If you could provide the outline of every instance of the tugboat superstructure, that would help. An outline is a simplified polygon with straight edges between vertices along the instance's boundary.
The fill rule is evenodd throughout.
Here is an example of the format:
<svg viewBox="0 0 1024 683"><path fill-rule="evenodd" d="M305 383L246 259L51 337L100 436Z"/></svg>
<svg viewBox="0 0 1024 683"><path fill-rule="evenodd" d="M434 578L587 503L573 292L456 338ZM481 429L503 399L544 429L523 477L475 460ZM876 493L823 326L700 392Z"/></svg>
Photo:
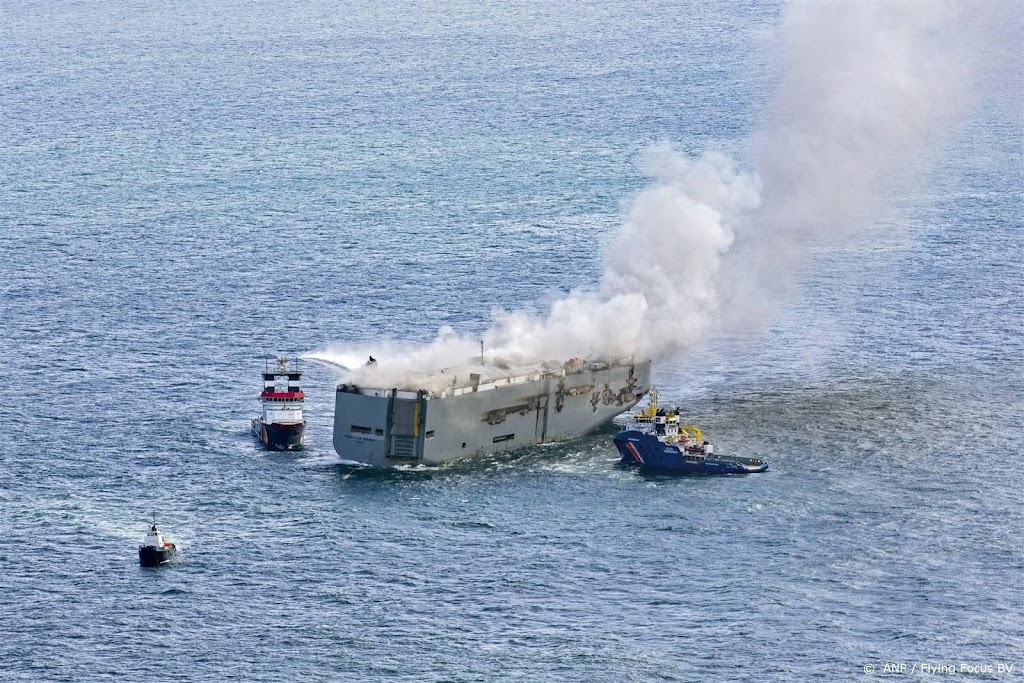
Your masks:
<svg viewBox="0 0 1024 683"><path fill-rule="evenodd" d="M304 394L300 387L301 373L297 360L290 363L288 358L278 357L272 369L268 358L263 375L263 390L259 396L261 407L261 414L252 420L252 430L267 447L279 450L289 450L300 448L304 441L305 421L303 415Z"/></svg>

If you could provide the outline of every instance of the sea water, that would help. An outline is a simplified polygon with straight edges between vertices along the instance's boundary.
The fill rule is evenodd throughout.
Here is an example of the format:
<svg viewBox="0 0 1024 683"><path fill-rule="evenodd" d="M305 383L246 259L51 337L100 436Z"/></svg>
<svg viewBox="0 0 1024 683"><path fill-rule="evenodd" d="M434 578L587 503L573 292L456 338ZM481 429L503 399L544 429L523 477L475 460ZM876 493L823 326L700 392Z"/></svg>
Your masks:
<svg viewBox="0 0 1024 683"><path fill-rule="evenodd" d="M852 680L889 665L1024 666L1024 531L1020 503L1024 433L1021 64L938 145L933 165L896 189L871 236L817 250L791 297L756 331L716 334L695 351L658 360L653 375L664 403L679 404L723 452L766 458L771 470L749 477L661 479L619 469L610 430L570 442L426 471L362 472L340 463L331 443L334 369L306 365L307 449L297 453L266 453L248 431L265 356L384 339L423 343L444 324L470 335L486 329L493 309L541 311L566 292L598 282L603 251L633 196L647 183L636 162L643 148L664 141L689 154L721 149L748 165L747 143L765 118L778 70L767 47L784 8L766 3L511 3L29 2L6 0L0 10L0 351L5 375L0 446L0 678L6 681L241 680L447 681ZM182 551L174 564L141 570L135 554L151 511Z"/></svg>

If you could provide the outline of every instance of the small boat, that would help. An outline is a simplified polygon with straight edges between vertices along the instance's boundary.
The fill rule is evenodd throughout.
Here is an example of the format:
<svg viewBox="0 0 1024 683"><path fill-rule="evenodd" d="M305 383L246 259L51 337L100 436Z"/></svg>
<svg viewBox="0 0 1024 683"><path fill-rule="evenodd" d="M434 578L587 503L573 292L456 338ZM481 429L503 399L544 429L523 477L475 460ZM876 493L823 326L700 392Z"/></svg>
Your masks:
<svg viewBox="0 0 1024 683"><path fill-rule="evenodd" d="M164 539L157 527L155 516L152 525L143 543L139 548L139 562L142 567L156 567L168 562L176 554L177 549L175 544Z"/></svg>
<svg viewBox="0 0 1024 683"><path fill-rule="evenodd" d="M760 459L734 456L715 455L713 445L704 439L701 431L697 426L680 424L679 411L659 408L657 390L652 388L647 408L628 417L622 428L614 437L614 442L622 458L621 464L651 472L681 474L743 474L763 472L768 469L767 463Z"/></svg>
<svg viewBox="0 0 1024 683"><path fill-rule="evenodd" d="M306 423L303 416L304 393L300 387L301 372L296 361L289 362L287 358L276 358L276 366L271 369L268 359L263 375L264 383L263 390L259 396L262 412L251 420L252 431L266 447L278 450L289 450L301 448L304 441L304 432Z"/></svg>

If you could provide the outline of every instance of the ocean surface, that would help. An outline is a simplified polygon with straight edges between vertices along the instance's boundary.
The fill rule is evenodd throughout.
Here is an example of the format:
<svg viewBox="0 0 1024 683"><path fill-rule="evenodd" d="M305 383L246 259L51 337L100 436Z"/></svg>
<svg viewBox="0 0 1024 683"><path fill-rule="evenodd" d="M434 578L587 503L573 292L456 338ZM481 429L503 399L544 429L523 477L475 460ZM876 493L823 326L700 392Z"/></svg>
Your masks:
<svg viewBox="0 0 1024 683"><path fill-rule="evenodd" d="M0 681L716 681L871 680L903 662L911 679L1006 680L1024 675L1024 284L1021 54L1008 81L989 83L964 120L934 147L934 164L897 188L869 236L815 252L797 290L760 331L714 337L698 350L658 361L653 375L664 401L682 406L723 451L767 458L769 473L742 478L662 478L619 469L609 430L571 442L425 471L362 472L341 463L331 444L334 370L307 365L307 450L268 454L248 432L265 356L382 339L428 342L443 324L471 334L487 328L494 308L542 311L555 298L598 281L603 250L633 196L647 184L636 159L648 145L667 141L688 154L719 148L747 163L748 142L764 121L777 73L767 45L784 12L776 3L444 2L118 2L5 0L0 6L0 352L6 375L0 455ZM141 570L135 553L152 511L183 553L169 567ZM1013 673L922 673L921 665L1015 666ZM996 50L1022 50L1014 30Z"/></svg>

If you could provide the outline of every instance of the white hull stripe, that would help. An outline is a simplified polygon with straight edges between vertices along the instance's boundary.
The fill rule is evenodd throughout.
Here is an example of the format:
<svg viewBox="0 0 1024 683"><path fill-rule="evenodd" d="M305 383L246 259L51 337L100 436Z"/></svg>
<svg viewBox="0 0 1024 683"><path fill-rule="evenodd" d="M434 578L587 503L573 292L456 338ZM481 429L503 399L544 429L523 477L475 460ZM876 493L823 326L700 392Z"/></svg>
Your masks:
<svg viewBox="0 0 1024 683"><path fill-rule="evenodd" d="M635 447L630 441L626 441L626 446L639 464L645 464L644 461Z"/></svg>

